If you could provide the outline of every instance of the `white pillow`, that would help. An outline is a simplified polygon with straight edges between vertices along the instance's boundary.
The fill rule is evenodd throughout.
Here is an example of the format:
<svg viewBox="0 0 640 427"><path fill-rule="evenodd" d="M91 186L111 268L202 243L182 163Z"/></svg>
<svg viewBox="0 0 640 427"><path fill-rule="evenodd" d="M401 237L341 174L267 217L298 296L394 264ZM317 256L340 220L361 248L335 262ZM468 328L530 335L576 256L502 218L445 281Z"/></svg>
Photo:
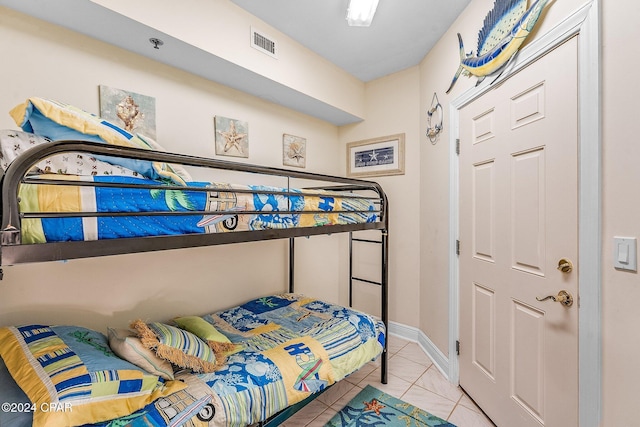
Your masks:
<svg viewBox="0 0 640 427"><path fill-rule="evenodd" d="M131 176L140 176L138 173L126 168L98 160L89 154L83 153L65 153L52 156L36 164L34 172L41 173L49 173L79 175L108 175ZM0 130L0 151L1 155L0 166L5 171L9 164L21 154L30 148L51 141L49 138L22 131L8 130Z"/></svg>
<svg viewBox="0 0 640 427"><path fill-rule="evenodd" d="M167 380L174 380L174 375L173 368L169 362L160 358L151 350L142 345L140 340L133 331L126 329L118 329L108 328L108 337L109 345L112 351L121 358L139 367L152 374L157 375Z"/></svg>

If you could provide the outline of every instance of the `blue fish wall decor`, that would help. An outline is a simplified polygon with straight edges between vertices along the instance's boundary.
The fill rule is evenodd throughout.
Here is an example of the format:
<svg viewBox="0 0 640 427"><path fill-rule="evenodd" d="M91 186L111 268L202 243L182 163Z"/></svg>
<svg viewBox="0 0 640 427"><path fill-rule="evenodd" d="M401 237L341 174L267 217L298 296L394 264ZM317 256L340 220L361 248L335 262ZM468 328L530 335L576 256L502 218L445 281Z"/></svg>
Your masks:
<svg viewBox="0 0 640 427"><path fill-rule="evenodd" d="M542 12L549 0L537 0L527 9L528 0L496 0L493 8L484 19L484 24L478 35L478 43L477 56L465 53L461 35L458 33L460 56L460 65L446 93L450 92L461 74L468 76L473 75L478 77L477 85L487 76L499 70L506 65L517 52L537 23Z"/></svg>

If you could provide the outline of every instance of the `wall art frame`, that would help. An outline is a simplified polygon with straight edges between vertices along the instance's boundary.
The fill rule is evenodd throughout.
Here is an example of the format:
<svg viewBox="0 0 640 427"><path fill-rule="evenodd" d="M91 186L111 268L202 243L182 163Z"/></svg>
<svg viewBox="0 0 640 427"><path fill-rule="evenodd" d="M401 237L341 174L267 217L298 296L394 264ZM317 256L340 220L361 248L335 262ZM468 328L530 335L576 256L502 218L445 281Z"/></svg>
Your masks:
<svg viewBox="0 0 640 427"><path fill-rule="evenodd" d="M248 122L229 118L221 116L214 116L215 143L215 154L218 155L246 158L250 157L249 156Z"/></svg>
<svg viewBox="0 0 640 427"><path fill-rule="evenodd" d="M405 173L405 133L400 133L381 137L358 141L348 143L346 147L347 151L347 168L346 173L348 177L370 177L394 175L401 175Z"/></svg>
<svg viewBox="0 0 640 427"><path fill-rule="evenodd" d="M132 134L139 133L152 139L156 140L156 101L154 97L112 87L104 85L99 85L99 97L100 117L113 123L121 127Z"/></svg>
<svg viewBox="0 0 640 427"><path fill-rule="evenodd" d="M306 167L306 138L296 136L284 133L283 136L283 165L304 168Z"/></svg>

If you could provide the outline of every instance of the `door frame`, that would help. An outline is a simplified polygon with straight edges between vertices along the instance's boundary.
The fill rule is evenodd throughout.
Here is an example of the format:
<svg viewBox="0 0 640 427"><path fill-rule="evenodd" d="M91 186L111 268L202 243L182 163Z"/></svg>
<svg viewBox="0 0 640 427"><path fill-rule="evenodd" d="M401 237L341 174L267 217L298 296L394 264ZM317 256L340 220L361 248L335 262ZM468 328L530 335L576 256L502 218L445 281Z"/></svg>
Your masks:
<svg viewBox="0 0 640 427"><path fill-rule="evenodd" d="M601 239L602 205L601 129L600 0L591 0L548 32L536 39L520 51L509 67L496 82L503 80L572 37L578 36L578 197L578 223L579 276L578 280L579 298L579 334L578 338L579 388L579 426L584 427L598 427L602 416L602 340L601 325L602 243ZM469 90L453 100L449 108L449 157L450 161L449 238L449 322L448 377L451 382L459 385L459 361L456 355L456 343L459 338L459 260L456 254L456 242L459 237L459 162L456 147L459 136L459 110L491 89L491 80L490 76L480 85Z"/></svg>

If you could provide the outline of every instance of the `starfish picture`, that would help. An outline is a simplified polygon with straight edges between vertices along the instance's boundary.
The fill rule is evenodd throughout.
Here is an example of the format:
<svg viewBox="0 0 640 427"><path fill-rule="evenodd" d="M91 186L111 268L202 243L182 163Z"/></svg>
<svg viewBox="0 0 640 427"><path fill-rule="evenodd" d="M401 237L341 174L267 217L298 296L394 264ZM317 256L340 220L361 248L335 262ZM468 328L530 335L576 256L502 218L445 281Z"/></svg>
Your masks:
<svg viewBox="0 0 640 427"><path fill-rule="evenodd" d="M244 152L240 144L240 143L247 134L245 133L237 133L235 126L235 122L230 121L229 131L218 131L218 133L222 135L225 140L224 151L225 152L234 147L241 153L244 154Z"/></svg>
<svg viewBox="0 0 640 427"><path fill-rule="evenodd" d="M216 154L239 157L248 157L248 140L247 123L222 117L215 117L216 137Z"/></svg>
<svg viewBox="0 0 640 427"><path fill-rule="evenodd" d="M283 164L287 166L305 167L306 153L306 140L307 139L287 134L283 134Z"/></svg>
<svg viewBox="0 0 640 427"><path fill-rule="evenodd" d="M290 148L288 155L291 159L293 159L297 162L302 161L300 160L304 159L303 147L296 143L291 143Z"/></svg>

